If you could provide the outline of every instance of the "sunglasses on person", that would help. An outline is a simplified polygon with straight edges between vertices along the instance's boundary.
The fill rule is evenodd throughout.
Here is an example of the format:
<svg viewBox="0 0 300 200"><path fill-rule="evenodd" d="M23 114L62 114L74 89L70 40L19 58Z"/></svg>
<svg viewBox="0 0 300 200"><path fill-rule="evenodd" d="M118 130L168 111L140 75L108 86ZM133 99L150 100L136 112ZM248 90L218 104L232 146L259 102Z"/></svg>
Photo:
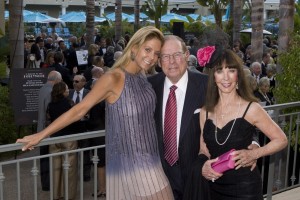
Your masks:
<svg viewBox="0 0 300 200"><path fill-rule="evenodd" d="M81 81L77 80L73 80L73 83L79 83Z"/></svg>

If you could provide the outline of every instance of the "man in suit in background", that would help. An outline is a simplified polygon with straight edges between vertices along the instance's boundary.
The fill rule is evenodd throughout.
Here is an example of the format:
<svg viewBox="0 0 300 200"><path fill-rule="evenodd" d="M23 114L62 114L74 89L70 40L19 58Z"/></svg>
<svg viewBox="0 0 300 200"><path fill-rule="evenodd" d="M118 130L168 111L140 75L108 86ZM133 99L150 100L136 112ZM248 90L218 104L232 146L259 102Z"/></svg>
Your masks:
<svg viewBox="0 0 300 200"><path fill-rule="evenodd" d="M158 144L163 168L169 180L176 200L182 200L186 182L194 162L198 155L200 147L200 135L199 112L204 103L208 77L206 75L189 71L187 62L190 54L183 40L176 36L171 35L165 37L165 42L161 50L160 65L162 69L163 73L156 74L148 79L152 85L157 95L157 102L155 116L158 138ZM175 124L177 121L176 136L176 146L177 154L175 163L169 163L166 158L166 141L165 136L166 129L164 126L166 125L165 112L167 102L170 91L169 87L173 85L177 87L175 91L177 104L177 117Z"/></svg>
<svg viewBox="0 0 300 200"><path fill-rule="evenodd" d="M261 68L261 73L264 77L267 76L266 70L267 66L270 62L271 58L270 52L267 50L266 49L263 53L262 57Z"/></svg>
<svg viewBox="0 0 300 200"><path fill-rule="evenodd" d="M78 72L77 67L74 67L73 69L73 75L71 75L66 67L63 66L63 63L64 57L62 52L56 52L54 55L54 64L49 67L53 68L56 71L60 72L60 73L62 76L63 81L68 85L68 88L73 88L73 76L74 75Z"/></svg>
<svg viewBox="0 0 300 200"><path fill-rule="evenodd" d="M39 90L38 103L38 115L37 128L37 132L39 132L45 128L46 126L46 114L48 105L51 100L51 93L53 85L61 81L62 77L60 73L56 71L52 71L48 74L47 81ZM44 191L49 191L50 187L49 168L49 158L41 158L40 161L41 183L43 192ZM49 150L48 145L44 146L40 146L40 155L45 155L49 154Z"/></svg>
<svg viewBox="0 0 300 200"><path fill-rule="evenodd" d="M69 90L69 95L70 99L72 99L75 104L79 103L88 93L90 91L84 88L84 87L86 83L86 78L82 75L75 75L73 79L73 85L74 89ZM84 169L83 173L84 177L84 181L88 181L91 179L90 172L91 174L90 155L90 151L84 151L83 161ZM86 125L88 118L89 117L86 117L82 119L77 123L76 122L76 126L75 130L77 130L77 133L82 133L87 131L87 127ZM78 143L78 147L83 148L89 147L90 146L89 142L89 138L84 140L79 140Z"/></svg>
<svg viewBox="0 0 300 200"><path fill-rule="evenodd" d="M264 77L262 73L262 68L260 63L258 62L253 62L250 67L251 75L256 79L257 83L258 83L261 78Z"/></svg>

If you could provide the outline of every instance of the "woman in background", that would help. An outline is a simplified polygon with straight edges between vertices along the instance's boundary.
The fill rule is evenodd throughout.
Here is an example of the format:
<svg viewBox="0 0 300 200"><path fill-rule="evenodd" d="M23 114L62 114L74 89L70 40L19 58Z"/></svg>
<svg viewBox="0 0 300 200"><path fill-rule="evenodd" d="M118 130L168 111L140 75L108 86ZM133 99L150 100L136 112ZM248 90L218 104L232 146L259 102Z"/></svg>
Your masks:
<svg viewBox="0 0 300 200"><path fill-rule="evenodd" d="M258 90L254 93L256 97L261 101L259 102L263 102L267 103L265 104L266 106L271 105L275 104L274 103L272 100L272 98L269 93L270 86L270 82L268 78L266 77L262 77L259 81L258 86Z"/></svg>
<svg viewBox="0 0 300 200"><path fill-rule="evenodd" d="M66 157L63 155L53 157L53 188L54 200L58 200L63 198L67 194L64 194L64 176L65 170L63 165L66 161L70 165L68 171L68 200L75 200L77 191L77 178L78 174L77 163L77 153L71 153L67 156L67 160L65 160ZM48 106L47 110L47 114L50 119L51 123L61 116L63 114L72 108L74 104L73 101L68 98L69 94L69 90L67 85L63 82L59 82L54 85L51 94L51 101ZM49 145L49 152L50 154L73 150L77 149L77 141L71 141L55 144ZM72 124L67 126L51 135L51 137L55 137L68 135L76 133Z"/></svg>

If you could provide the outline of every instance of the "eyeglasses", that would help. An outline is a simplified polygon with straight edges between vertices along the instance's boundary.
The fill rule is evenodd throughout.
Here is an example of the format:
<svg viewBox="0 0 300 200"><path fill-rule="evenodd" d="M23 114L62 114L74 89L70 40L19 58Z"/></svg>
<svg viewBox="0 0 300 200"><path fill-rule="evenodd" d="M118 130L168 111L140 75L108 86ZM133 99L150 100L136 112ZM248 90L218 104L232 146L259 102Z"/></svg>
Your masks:
<svg viewBox="0 0 300 200"><path fill-rule="evenodd" d="M73 83L79 83L81 81L75 80L73 80Z"/></svg>
<svg viewBox="0 0 300 200"><path fill-rule="evenodd" d="M164 62L165 62L169 61L171 56L173 57L173 59L177 60L177 61L181 59L183 54L185 54L185 52L177 52L173 54L161 54L160 59Z"/></svg>

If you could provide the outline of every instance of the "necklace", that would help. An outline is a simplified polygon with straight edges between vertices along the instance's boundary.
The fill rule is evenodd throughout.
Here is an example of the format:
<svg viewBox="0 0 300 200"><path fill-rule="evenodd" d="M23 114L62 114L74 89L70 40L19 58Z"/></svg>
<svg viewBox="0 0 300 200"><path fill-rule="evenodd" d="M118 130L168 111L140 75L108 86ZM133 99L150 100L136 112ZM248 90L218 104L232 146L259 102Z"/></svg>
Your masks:
<svg viewBox="0 0 300 200"><path fill-rule="evenodd" d="M215 115L216 123L215 126L215 139L217 143L217 144L222 145L224 145L227 141L229 138L231 134L237 118L240 110L241 103L241 99L240 97L239 103L239 107L235 118L232 125L229 133L227 137L223 143L220 143L217 138L217 115L215 111Z"/></svg>
<svg viewBox="0 0 300 200"><path fill-rule="evenodd" d="M226 112L225 109L223 113L223 107L221 102L221 115L220 115L222 119L222 121L226 114L227 116L228 113L228 109L229 99L228 101L225 105L225 108L227 108Z"/></svg>

